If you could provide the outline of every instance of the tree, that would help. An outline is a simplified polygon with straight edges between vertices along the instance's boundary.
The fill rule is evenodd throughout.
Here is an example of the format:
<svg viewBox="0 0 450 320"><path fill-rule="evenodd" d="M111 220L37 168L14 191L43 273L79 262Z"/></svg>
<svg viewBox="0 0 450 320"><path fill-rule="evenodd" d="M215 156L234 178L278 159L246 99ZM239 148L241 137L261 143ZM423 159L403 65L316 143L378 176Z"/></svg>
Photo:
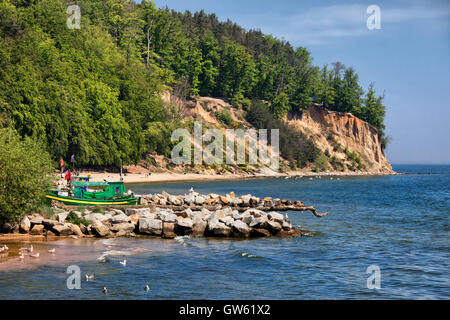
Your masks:
<svg viewBox="0 0 450 320"><path fill-rule="evenodd" d="M333 86L333 71L329 70L326 64L322 69L320 73L320 77L314 89L314 98L315 102L322 104L324 107L329 108L333 107L335 98L335 90Z"/></svg>
<svg viewBox="0 0 450 320"><path fill-rule="evenodd" d="M219 86L218 90L221 95L225 97L233 97L239 94L249 95L254 87L256 70L254 61L252 57L243 46L233 43L228 43L225 47L222 57L222 62L220 70L219 82Z"/></svg>
<svg viewBox="0 0 450 320"><path fill-rule="evenodd" d="M374 89L374 85L375 84L371 83L364 99L363 100L364 104L354 109L354 115L367 122L379 129L381 135L383 136L385 127L384 124L385 108L383 104L384 95L376 98L376 93Z"/></svg>
<svg viewBox="0 0 450 320"><path fill-rule="evenodd" d="M340 112L352 112L355 108L359 108L362 102L361 98L364 92L358 82L358 75L353 68L344 68L344 74L341 79L340 67L335 69L334 88L336 93L334 107L333 109Z"/></svg>
<svg viewBox="0 0 450 320"><path fill-rule="evenodd" d="M12 128L0 128L0 135L0 222L5 222L9 221L14 222L18 221L25 212L42 201L46 191L51 186L53 168L49 154L43 151L43 146L35 141L31 138L22 139L18 133Z"/></svg>
<svg viewBox="0 0 450 320"><path fill-rule="evenodd" d="M283 118L290 109L289 98L287 94L283 92L275 98L270 105L269 109L270 109L271 113L278 118Z"/></svg>

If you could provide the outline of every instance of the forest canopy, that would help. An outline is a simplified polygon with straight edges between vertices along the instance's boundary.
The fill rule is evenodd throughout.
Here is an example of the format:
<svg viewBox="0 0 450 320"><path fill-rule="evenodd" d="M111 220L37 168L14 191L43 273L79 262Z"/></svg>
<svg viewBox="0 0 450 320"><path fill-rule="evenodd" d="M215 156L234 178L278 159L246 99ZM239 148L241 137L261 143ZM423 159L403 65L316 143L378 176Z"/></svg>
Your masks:
<svg viewBox="0 0 450 320"><path fill-rule="evenodd" d="M67 7L75 2L59 0L0 0L0 112L21 136L43 141L53 160L76 154L77 164L87 166L103 166L138 163L146 152L168 151L165 140L160 140L154 129L170 128L184 119L161 100L163 92L172 89L191 97L212 96L230 99L234 105L247 109L253 100L266 101L261 108L266 107L276 118L281 119L289 112L300 112L317 103L336 111L352 113L376 127L383 138L385 109L382 96L377 96L372 84L366 91L360 86L357 71L340 63L321 67L314 66L309 50L301 47L294 48L289 42L277 39L258 30L247 30L228 20L222 23L215 14L178 12L166 8L158 9L153 2L146 0L139 3L129 0L80 0L75 3L81 7L81 29L67 28ZM307 143L305 150L316 150ZM187 90L177 90L180 86Z"/></svg>

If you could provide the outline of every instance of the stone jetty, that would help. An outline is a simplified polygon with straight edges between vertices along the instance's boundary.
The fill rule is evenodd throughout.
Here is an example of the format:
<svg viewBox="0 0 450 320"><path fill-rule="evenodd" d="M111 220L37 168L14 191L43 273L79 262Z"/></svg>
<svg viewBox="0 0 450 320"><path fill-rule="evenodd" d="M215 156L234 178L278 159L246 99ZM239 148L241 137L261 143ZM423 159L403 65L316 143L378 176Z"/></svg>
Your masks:
<svg viewBox="0 0 450 320"><path fill-rule="evenodd" d="M283 215L277 211L311 211L316 217L323 217L329 213L319 214L314 207L309 207L298 201L275 199L268 197L262 199L251 195L245 195L238 197L233 193L225 195L210 194L206 195L197 193L192 190L186 195L172 195L165 192L158 194L150 194L142 197L143 205L130 207L114 207L102 208L102 212L97 208L90 208L68 207L61 204L53 203L58 207L60 212L49 218L39 214L33 214L24 217L19 224L5 224L1 227L3 232L17 232L43 236L67 236L88 237L155 236L170 239L180 236L205 237L229 237L242 238L275 236L284 237L291 237L300 236L308 231L292 225L287 215Z"/></svg>

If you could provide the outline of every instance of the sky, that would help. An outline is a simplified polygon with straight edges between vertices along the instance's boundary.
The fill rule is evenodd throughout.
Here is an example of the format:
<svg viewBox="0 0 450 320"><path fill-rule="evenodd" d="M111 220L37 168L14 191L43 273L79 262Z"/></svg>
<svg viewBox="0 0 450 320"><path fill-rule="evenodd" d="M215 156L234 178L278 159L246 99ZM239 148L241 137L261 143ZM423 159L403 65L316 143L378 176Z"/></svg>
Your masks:
<svg viewBox="0 0 450 320"><path fill-rule="evenodd" d="M263 32L288 41L295 47L301 46L309 49L314 59L314 64L320 66L338 61L355 68L359 74L361 83L365 90L374 81L377 94L385 93L386 117L386 132L392 139L386 151L387 159L394 164L450 164L450 1L444 0L419 1L413 0L366 1L292 0L154 0L157 7L167 7L180 11L190 10L192 12L203 10L208 13L215 13L221 21L229 19L247 29L259 29ZM369 16L367 9L371 4L380 7L381 29L369 30L366 23Z"/></svg>

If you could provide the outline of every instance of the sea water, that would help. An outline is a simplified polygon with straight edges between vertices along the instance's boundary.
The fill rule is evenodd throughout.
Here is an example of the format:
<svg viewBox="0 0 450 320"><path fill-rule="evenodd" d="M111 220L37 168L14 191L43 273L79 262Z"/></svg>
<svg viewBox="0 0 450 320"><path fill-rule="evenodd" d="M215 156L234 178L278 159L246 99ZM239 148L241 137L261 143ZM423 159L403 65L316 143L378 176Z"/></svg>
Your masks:
<svg viewBox="0 0 450 320"><path fill-rule="evenodd" d="M21 262L14 258L0 258L0 299L450 299L450 166L393 166L397 172L407 172L407 175L372 177L344 177L258 179L254 180L165 183L130 186L133 191L143 194L166 191L173 194L185 194L192 186L197 192L225 194L232 191L239 195L250 193L257 196L296 200L315 206L319 212L331 211L329 215L319 219L308 212L287 212L292 223L312 231L310 236L290 239L270 238L246 240L177 238L171 241L156 238L75 240L67 240L35 244L35 250L42 252L41 258ZM79 266L81 273L80 290L69 290L67 284L67 268L71 265ZM373 270L372 265L380 269L377 278L379 289L373 287ZM94 280L86 282L84 274L95 274ZM56 248L56 254L52 256L46 252L51 248ZM102 293L103 285L108 287L108 295ZM126 268L118 262L125 259L127 263ZM151 291L143 290L146 284L150 285ZM30 245L21 243L14 246Z"/></svg>

